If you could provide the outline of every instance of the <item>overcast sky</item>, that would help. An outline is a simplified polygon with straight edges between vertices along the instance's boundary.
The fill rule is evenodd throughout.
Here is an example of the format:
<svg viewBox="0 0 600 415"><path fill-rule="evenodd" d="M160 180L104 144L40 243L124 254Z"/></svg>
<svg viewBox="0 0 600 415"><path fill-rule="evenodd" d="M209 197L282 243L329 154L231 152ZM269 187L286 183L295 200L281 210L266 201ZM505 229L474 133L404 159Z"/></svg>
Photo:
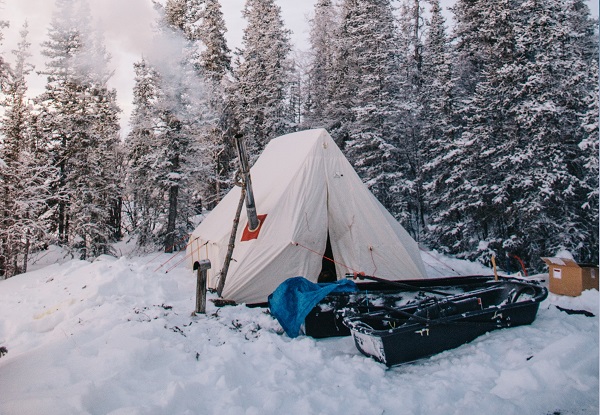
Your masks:
<svg viewBox="0 0 600 415"><path fill-rule="evenodd" d="M111 66L116 71L111 81L111 86L117 89L119 105L123 111L121 116L123 127L127 124L132 107L133 65L144 54L148 55L152 49L152 26L156 19L151 0L88 0L94 16L104 31L106 46L112 56ZM54 0L0 0L0 20L9 20L10 28L4 30L5 39L0 48L0 53L10 61L12 57L10 50L15 49L19 39L19 32L24 22L28 22L30 31L29 40L32 45L31 51L33 55L31 60L38 70L44 70L44 60L40 53L42 42L47 40L47 33L54 6ZM316 0L275 0L280 6L286 27L292 31L292 42L299 50L306 50L308 41L307 18L312 12ZM221 0L228 31L227 36L230 48L240 47L245 22L242 18L242 11L245 0ZM46 81L44 77L32 75L28 81L30 96L36 96L42 92ZM594 15L598 17L598 0L592 0L589 4ZM443 7L454 3L454 0L442 0Z"/></svg>
<svg viewBox="0 0 600 415"><path fill-rule="evenodd" d="M116 71L111 81L111 86L117 88L119 104L122 110L122 125L126 125L132 107L133 65L144 54L149 55L153 46L151 39L153 35L152 26L156 19L156 13L153 9L151 0L88 0L94 16L104 31L106 46L112 56L111 66ZM47 40L47 32L54 8L54 0L0 0L0 19L10 21L10 28L4 30L5 41L0 47L0 51L7 60L12 61L11 50L15 48L19 40L19 31L26 20L29 26L32 58L37 70L44 70L44 60L40 53L41 43ZM307 40L307 29L306 18L311 12L316 0L276 0L282 9L282 13L286 26L293 32L292 41L301 48L306 48ZM242 11L245 0L221 0L228 31L227 36L230 48L240 47L245 22L242 18ZM42 92L46 81L44 77L32 75L28 81L30 95L35 96Z"/></svg>

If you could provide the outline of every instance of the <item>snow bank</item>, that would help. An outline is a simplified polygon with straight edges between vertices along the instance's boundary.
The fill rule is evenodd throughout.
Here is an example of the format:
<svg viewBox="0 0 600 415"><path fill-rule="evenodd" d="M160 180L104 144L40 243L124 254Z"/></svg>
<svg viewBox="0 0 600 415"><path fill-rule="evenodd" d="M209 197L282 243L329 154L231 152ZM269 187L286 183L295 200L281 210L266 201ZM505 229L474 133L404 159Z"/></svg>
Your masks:
<svg viewBox="0 0 600 415"><path fill-rule="evenodd" d="M280 326L264 309L250 309L243 306L216 308L209 302L206 316L190 316L195 304L195 278L191 271L178 268L167 274L153 271L169 257L161 255L157 258L116 259L103 257L93 263L73 260L43 268L0 282L0 344L9 350L0 360L0 414L250 414L472 414L491 413L514 414L598 414L598 291L587 291L578 299L551 295L542 305L534 325L495 331L459 348L417 362L389 368L359 354L350 338L316 340L302 336L293 340L284 335ZM566 314L553 306L593 311L596 317Z"/></svg>

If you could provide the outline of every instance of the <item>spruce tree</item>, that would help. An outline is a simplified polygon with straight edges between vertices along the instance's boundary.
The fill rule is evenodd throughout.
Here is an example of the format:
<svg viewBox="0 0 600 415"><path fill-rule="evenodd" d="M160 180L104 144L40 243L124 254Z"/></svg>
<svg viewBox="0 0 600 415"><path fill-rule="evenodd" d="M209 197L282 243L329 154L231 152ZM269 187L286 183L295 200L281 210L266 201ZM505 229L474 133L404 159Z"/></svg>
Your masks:
<svg viewBox="0 0 600 415"><path fill-rule="evenodd" d="M125 141L126 153L126 191L127 197L124 205L128 220L130 234L136 235L138 247L155 246L154 231L159 225L159 220L162 209L162 193L157 192L157 183L152 180L153 176L152 172L156 163L155 154L155 148L158 144L155 139L154 128L158 121L158 115L156 111L156 101L158 97L158 86L159 78L157 73L148 63L144 59L134 64L135 78L135 83L133 91L133 109L130 120L131 129Z"/></svg>
<svg viewBox="0 0 600 415"><path fill-rule="evenodd" d="M109 58L102 44L101 38L91 30L87 3L75 0L58 0L48 33L49 40L43 43L43 53L47 58L45 74L48 80L45 91L38 99L39 111L37 131L43 135L52 163L58 171L53 190L56 197L53 203L53 229L59 243L78 251L83 259L111 252L110 243L117 232L114 214L115 204L119 204L119 193L115 159L118 143L118 108L116 104L116 92L106 86L111 74L107 67Z"/></svg>
<svg viewBox="0 0 600 415"><path fill-rule="evenodd" d="M430 19L425 21L426 29L426 35L423 42L422 75L422 83L420 97L422 104L421 120L422 124L421 130L423 139L419 147L422 154L423 164L420 173L424 196L424 215L427 219L425 226L425 240L434 245L436 241L428 232L432 210L443 209L448 205L448 201L436 196L437 190L443 185L448 167L445 159L453 139L452 115L454 106L452 74L451 49L439 0L430 0Z"/></svg>
<svg viewBox="0 0 600 415"><path fill-rule="evenodd" d="M226 108L227 103L226 86L231 76L231 54L225 37L226 29L221 6L218 0L206 0L200 18L198 30L198 38L203 46L199 57L200 75L206 78L206 83L208 99L205 121L202 129L203 133L202 139L205 144L204 148L210 155L205 169L203 183L203 205L208 209L212 209L221 199L231 186L232 169L231 165L235 155L235 150L232 142L230 129L233 122L230 118Z"/></svg>
<svg viewBox="0 0 600 415"><path fill-rule="evenodd" d="M521 2L502 1L491 4L487 2L458 1L456 8L456 104L453 130L455 137L443 158L450 167L437 181L436 196L441 202L436 204L432 217L433 227L432 239L453 253L487 262L492 254L504 259L508 253L519 255L532 269L544 269L540 257L554 254L560 249L569 249L580 259L590 254L586 242L597 240L589 232L598 221L585 214L594 209L586 203L586 175L580 144L586 135L585 111L595 105L589 94L596 80L592 81L597 51L582 46L593 43L594 30L585 24L585 12L575 19L568 10L583 10L570 1L557 0L549 1L526 0Z"/></svg>
<svg viewBox="0 0 600 415"><path fill-rule="evenodd" d="M402 143L398 127L400 122L399 81L399 57L397 31L391 3L387 0L373 0L365 1L347 0L342 5L341 26L336 65L339 77L335 81L334 101L340 102L339 121L341 125L337 133L345 130L339 138L344 138L345 153L363 180L382 203L395 214L400 214L398 187L403 179L401 171L403 161L399 149Z"/></svg>
<svg viewBox="0 0 600 415"><path fill-rule="evenodd" d="M290 67L289 54L291 50L289 37L290 33L284 26L280 8L273 0L247 0L242 14L247 22L242 41L242 49L238 56L238 62L234 74L234 82L229 92L232 108L239 132L245 134L249 150L256 157L271 139L294 129L291 115L287 104Z"/></svg>
<svg viewBox="0 0 600 415"><path fill-rule="evenodd" d="M400 111L398 127L398 133L400 138L401 160L398 167L401 179L397 188L397 206L395 210L399 212L398 216L407 230L412 234L414 238L420 241L424 232L426 211L423 177L423 172L427 148L430 137L425 136L424 125L427 119L425 114L424 89L425 78L424 65L425 58L423 40L425 29L425 15L424 2L420 0L406 0L401 4L399 22L399 39L402 58L399 65Z"/></svg>
<svg viewBox="0 0 600 415"><path fill-rule="evenodd" d="M159 117L157 126L154 131L159 142L156 155L158 168L155 172L155 179L164 193L166 202L166 220L160 233L164 241L164 252L172 252L178 249L182 238L188 233L191 226L189 221L194 183L192 173L191 154L199 157L198 150L194 148L194 138L197 134L199 113L196 99L198 95L191 86L191 80L198 80L194 66L198 59L198 47L195 28L199 16L195 9L199 2L189 2L185 0L168 0L166 4L163 25L163 35L182 36L183 46L180 51L174 51L175 61L168 65L163 65L160 69L159 93L157 107Z"/></svg>
<svg viewBox="0 0 600 415"><path fill-rule="evenodd" d="M50 194L47 181L52 175L52 167L44 162L43 153L38 150L32 138L32 129L33 117L31 105L27 104L27 90L26 77L33 68L28 62L30 44L27 39L28 27L26 22L21 32L21 40L18 45L18 49L14 50L15 62L9 74L5 90L5 99L1 102L4 109L4 115L0 122L0 133L2 137L0 148L0 158L2 162L0 169L2 200L0 227L0 275L6 278L27 270L28 253L49 242L47 234L48 221L45 215Z"/></svg>
<svg viewBox="0 0 600 415"><path fill-rule="evenodd" d="M568 249L580 260L595 260L597 256L597 235L598 217L591 205L586 205L589 190L588 183L597 188L597 177L588 182L588 171L584 168L583 153L579 144L588 138L585 112L597 104L597 98L590 100L590 91L597 87L597 37L588 9L579 2L568 0L541 2L532 0L523 2L518 11L519 49L523 58L511 69L523 79L516 92L512 110L519 129L515 133L519 141L511 156L506 156L504 162L510 173L502 187L514 202L507 214L514 218L513 233L518 236L521 249L535 268L543 269L539 256L554 255L558 250Z"/></svg>
<svg viewBox="0 0 600 415"><path fill-rule="evenodd" d="M204 47L200 54L200 63L202 70L206 75L220 85L223 80L231 71L231 55L225 36L226 32L226 28L220 4L218 0L205 0L203 9L200 18L197 38L201 40Z"/></svg>
<svg viewBox="0 0 600 415"><path fill-rule="evenodd" d="M169 51L169 59L159 56L136 64L136 85L134 91L135 110L132 115L132 130L127 139L128 215L140 248L151 248L155 245L162 245L165 252L171 252L180 248L192 225L191 219L198 209L206 194L202 192L202 181L210 159L209 143L205 141L205 129L210 110L202 67L200 37L201 32L202 2L169 0L164 7L158 6L159 14L157 40L167 38L173 46Z"/></svg>
<svg viewBox="0 0 600 415"><path fill-rule="evenodd" d="M331 0L318 0L314 7L314 16L309 20L310 32L310 61L307 73L306 103L303 110L304 123L308 128L321 127L329 128L335 124L335 120L328 117L328 112L332 110L332 104L334 87L335 73L336 40L339 29L339 21L338 10Z"/></svg>
<svg viewBox="0 0 600 415"><path fill-rule="evenodd" d="M8 78L8 68L9 70L8 63L4 59L1 53L0 55L0 92L2 92L4 85ZM9 27L9 22L5 20L0 20L0 46L2 45L4 38L4 34L2 30ZM4 4L0 0L0 5Z"/></svg>

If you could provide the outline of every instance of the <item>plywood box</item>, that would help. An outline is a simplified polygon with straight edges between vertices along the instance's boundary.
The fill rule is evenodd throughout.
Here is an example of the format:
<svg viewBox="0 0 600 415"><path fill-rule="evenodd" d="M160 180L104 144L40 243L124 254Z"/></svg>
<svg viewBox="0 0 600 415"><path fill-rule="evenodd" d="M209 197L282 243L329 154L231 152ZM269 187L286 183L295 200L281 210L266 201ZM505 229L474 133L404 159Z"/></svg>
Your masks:
<svg viewBox="0 0 600 415"><path fill-rule="evenodd" d="M549 268L549 288L550 292L561 295L578 296L585 290L590 289L599 289L599 270L598 265L590 264L579 264L572 259L555 257L545 257L542 258Z"/></svg>

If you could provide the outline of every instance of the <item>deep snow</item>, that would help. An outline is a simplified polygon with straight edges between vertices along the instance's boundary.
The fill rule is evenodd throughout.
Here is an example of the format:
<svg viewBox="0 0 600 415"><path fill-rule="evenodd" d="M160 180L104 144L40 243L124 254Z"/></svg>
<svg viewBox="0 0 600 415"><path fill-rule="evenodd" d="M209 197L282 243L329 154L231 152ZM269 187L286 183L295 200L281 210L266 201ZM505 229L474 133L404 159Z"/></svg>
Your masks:
<svg viewBox="0 0 600 415"><path fill-rule="evenodd" d="M195 275L182 265L165 274L170 264L157 269L168 258L167 254L141 257L102 257L92 263L75 260L52 264L0 282L0 344L9 350L0 360L0 415L24 414L346 414L597 414L599 390L598 291L587 291L578 299L551 295L542 303L534 325L494 331L468 344L432 357L390 369L358 353L350 338L316 340L306 336L289 339L266 310L241 306L217 308L209 301L207 315L191 316L195 303ZM433 253L423 253L431 276L454 274L443 262L461 274L490 273L476 264L444 259ZM596 316L568 315L554 306L592 311ZM55 262L51 254L41 262Z"/></svg>

